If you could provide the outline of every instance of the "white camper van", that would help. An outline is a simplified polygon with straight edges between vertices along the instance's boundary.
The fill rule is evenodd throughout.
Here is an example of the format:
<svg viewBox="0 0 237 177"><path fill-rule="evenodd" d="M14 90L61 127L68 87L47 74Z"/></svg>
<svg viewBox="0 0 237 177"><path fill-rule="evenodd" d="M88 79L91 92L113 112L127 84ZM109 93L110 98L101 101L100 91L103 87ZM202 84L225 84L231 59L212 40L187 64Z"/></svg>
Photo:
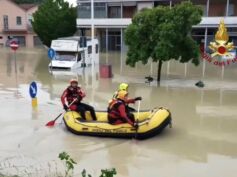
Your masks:
<svg viewBox="0 0 237 177"><path fill-rule="evenodd" d="M86 47L80 47L80 37L75 36L71 37L59 38L55 40L52 40L51 44L51 48L55 50L56 54L55 56L49 65L50 70L51 69L64 69L73 70L81 67L85 67L90 66L94 61L95 65L99 63L99 54L98 39L94 39L94 43L92 47L92 44L92 42L90 38L86 38L87 42ZM93 46L95 49L95 54L93 59L92 57L92 48Z"/></svg>

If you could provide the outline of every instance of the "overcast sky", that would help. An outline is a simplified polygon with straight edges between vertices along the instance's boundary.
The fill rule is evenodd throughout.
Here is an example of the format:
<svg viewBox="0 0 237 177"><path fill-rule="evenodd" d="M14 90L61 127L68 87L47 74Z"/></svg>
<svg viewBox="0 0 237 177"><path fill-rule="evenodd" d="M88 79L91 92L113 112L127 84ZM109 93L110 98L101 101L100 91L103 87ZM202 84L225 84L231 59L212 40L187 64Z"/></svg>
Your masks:
<svg viewBox="0 0 237 177"><path fill-rule="evenodd" d="M76 5L76 1L78 0L65 0L68 1L71 5L72 3L75 7Z"/></svg>

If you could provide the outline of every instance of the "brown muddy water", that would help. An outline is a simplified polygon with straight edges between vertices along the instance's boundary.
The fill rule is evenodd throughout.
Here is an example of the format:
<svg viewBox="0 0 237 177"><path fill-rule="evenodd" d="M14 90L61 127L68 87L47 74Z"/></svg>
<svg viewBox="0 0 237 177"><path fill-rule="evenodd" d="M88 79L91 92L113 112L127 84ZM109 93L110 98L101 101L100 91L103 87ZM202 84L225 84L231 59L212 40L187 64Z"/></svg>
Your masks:
<svg viewBox="0 0 237 177"><path fill-rule="evenodd" d="M99 69L96 65L93 72L89 67L83 71L71 72L48 72L48 67L47 49L18 49L16 59L16 71L12 50L1 48L0 53L0 137L1 141L0 150L0 173L9 175L30 176L56 176L63 171L64 167L57 157L60 152L66 151L79 163L75 167L74 176L80 176L80 172L85 168L94 177L100 173L100 169L116 167L119 177L217 177L236 177L237 155L237 78L237 64L222 68L206 63L195 68L191 63L185 65L174 62L167 63L163 65L161 86L157 87L155 83L146 84L144 77L150 75L155 77L157 65L149 63L145 66L138 64L134 69L125 65L125 54L116 53L100 54L100 64L112 64L113 79L103 79L99 77ZM97 109L106 109L107 103L121 81L129 83L130 96L142 96L141 109L148 109L158 106L165 106L171 110L173 119L173 129L168 128L161 134L153 138L144 141L78 136L72 134L66 130L61 120L57 120L57 125L53 128L48 128L44 125L63 111L59 99L62 92L67 86L71 77L77 77L82 87L86 90L87 96L84 101L92 105ZM31 99L29 95L29 85L32 81L36 81L38 85L38 107L34 110L31 105ZM205 88L199 88L194 85L198 80L203 80Z"/></svg>

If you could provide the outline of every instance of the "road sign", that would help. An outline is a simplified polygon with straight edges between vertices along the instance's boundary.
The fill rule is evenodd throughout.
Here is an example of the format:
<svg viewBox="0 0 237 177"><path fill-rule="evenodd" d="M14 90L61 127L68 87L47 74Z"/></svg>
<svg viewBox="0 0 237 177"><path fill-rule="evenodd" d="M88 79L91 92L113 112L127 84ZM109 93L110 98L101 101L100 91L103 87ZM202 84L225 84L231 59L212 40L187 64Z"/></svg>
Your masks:
<svg viewBox="0 0 237 177"><path fill-rule="evenodd" d="M19 46L16 42L17 41L11 41L10 46L12 50L16 51L17 50Z"/></svg>
<svg viewBox="0 0 237 177"><path fill-rule="evenodd" d="M29 89L29 91L31 98L35 98L37 94L37 85L35 81L34 81L30 84Z"/></svg>
<svg viewBox="0 0 237 177"><path fill-rule="evenodd" d="M48 52L48 56L51 60L55 57L56 53L54 49L50 48L49 48Z"/></svg>

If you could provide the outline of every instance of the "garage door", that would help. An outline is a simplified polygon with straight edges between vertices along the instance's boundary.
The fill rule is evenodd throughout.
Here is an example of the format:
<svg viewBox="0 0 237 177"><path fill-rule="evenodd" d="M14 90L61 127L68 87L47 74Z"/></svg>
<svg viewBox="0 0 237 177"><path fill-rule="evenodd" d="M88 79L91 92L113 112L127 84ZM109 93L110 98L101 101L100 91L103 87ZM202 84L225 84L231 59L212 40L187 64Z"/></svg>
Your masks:
<svg viewBox="0 0 237 177"><path fill-rule="evenodd" d="M26 43L25 36L13 36L13 38L17 38L18 42L19 40L19 45L22 46L26 46Z"/></svg>
<svg viewBox="0 0 237 177"><path fill-rule="evenodd" d="M41 41L38 36L34 36L33 38L34 42L34 46L38 47L36 46L42 46L43 45Z"/></svg>

